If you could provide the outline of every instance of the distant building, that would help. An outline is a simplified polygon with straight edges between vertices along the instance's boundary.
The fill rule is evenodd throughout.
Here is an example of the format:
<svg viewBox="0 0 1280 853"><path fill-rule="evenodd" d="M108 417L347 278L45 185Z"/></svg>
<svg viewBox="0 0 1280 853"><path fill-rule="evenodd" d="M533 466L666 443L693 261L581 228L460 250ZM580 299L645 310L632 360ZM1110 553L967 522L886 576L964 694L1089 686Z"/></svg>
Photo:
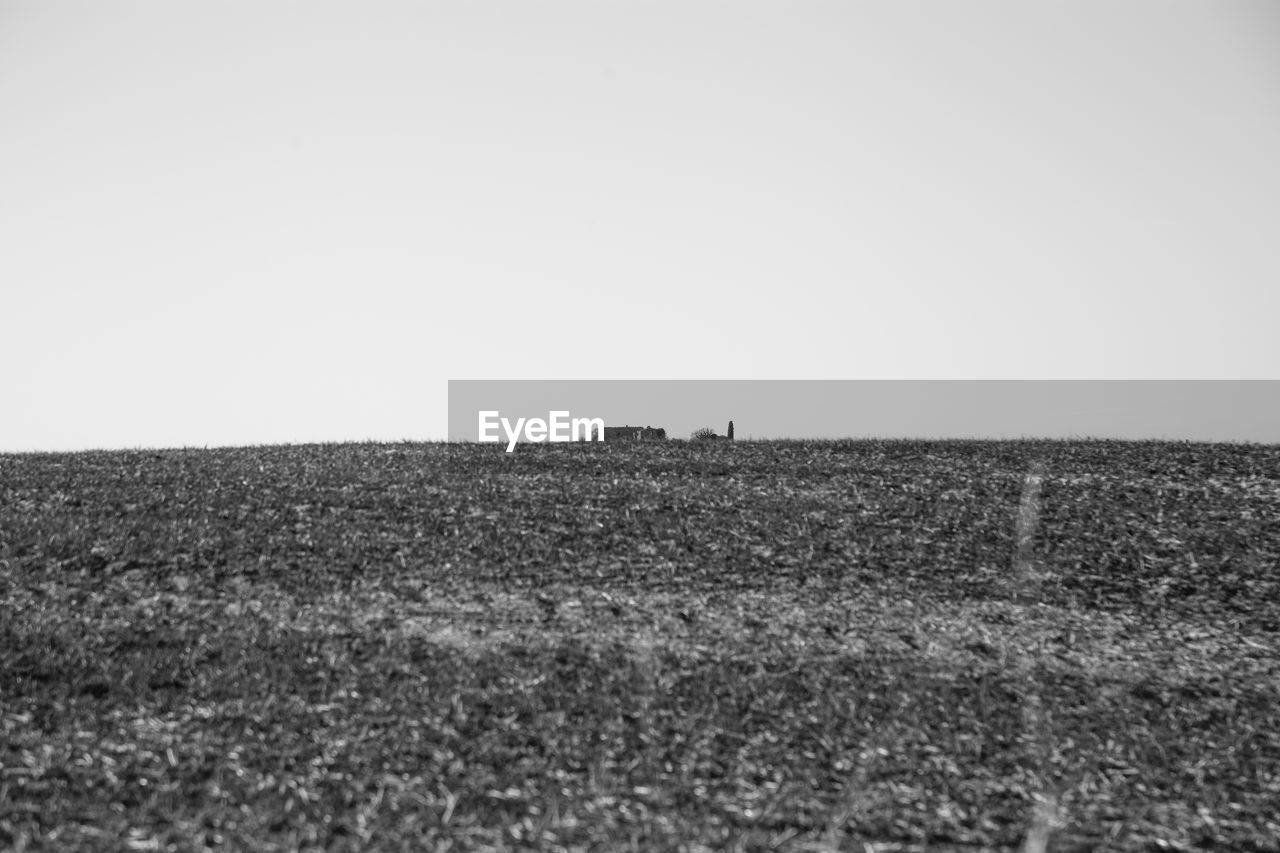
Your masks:
<svg viewBox="0 0 1280 853"><path fill-rule="evenodd" d="M664 428L629 426L610 427L606 426L604 430L604 442L619 441L633 441L666 440L667 436Z"/></svg>

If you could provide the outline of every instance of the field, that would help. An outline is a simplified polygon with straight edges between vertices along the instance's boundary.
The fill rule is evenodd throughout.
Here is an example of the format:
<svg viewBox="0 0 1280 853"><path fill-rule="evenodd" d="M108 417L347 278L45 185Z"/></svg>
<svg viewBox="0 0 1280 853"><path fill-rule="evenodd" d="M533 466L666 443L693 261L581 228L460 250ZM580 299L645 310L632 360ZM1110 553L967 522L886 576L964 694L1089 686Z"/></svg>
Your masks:
<svg viewBox="0 0 1280 853"><path fill-rule="evenodd" d="M1280 446L1171 443L847 441L522 446L516 453L467 444L361 444L0 456L0 848L76 850L326 849L419 850L1175 850L1280 851Z"/></svg>

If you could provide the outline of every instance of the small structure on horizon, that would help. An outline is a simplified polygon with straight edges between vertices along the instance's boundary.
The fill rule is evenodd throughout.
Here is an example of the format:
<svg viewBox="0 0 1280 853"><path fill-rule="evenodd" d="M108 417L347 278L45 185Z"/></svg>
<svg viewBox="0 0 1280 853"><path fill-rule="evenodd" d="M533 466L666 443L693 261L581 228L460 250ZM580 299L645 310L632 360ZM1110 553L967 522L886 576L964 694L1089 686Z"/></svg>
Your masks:
<svg viewBox="0 0 1280 853"><path fill-rule="evenodd" d="M640 427L636 426L625 426L613 427L605 426L603 440L607 442L614 441L635 441L666 440L667 436L665 428L655 428L651 426Z"/></svg>
<svg viewBox="0 0 1280 853"><path fill-rule="evenodd" d="M694 431L690 437L692 441L721 440L727 440L732 441L734 438L734 424L731 419L728 423L727 434L723 436L715 433L714 430L708 427L704 427Z"/></svg>

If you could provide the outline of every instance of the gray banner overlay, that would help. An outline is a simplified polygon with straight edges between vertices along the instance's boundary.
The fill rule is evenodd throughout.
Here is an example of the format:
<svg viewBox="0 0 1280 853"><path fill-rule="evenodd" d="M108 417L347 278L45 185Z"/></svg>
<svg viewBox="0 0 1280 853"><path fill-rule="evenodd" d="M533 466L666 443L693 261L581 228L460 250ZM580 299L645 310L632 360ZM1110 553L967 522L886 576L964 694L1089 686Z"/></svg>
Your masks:
<svg viewBox="0 0 1280 853"><path fill-rule="evenodd" d="M602 418L607 426L662 427L669 438L684 439L701 427L723 435L733 419L737 439L800 438L1103 438L1280 443L1280 380L545 380L450 380L448 387L449 440L478 441L480 411L494 411L514 424L519 417L548 420L550 412L568 412L570 418ZM494 431L506 442L502 426Z"/></svg>

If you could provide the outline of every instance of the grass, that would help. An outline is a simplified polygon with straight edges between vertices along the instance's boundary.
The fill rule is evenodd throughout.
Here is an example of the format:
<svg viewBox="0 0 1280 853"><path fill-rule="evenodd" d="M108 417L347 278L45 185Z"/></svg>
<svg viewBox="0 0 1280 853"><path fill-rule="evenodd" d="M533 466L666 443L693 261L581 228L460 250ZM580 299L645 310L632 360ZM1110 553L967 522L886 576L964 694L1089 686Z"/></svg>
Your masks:
<svg viewBox="0 0 1280 853"><path fill-rule="evenodd" d="M501 448L451 444L333 445L0 456L0 848L29 849L874 850L1150 850L1280 851L1280 447L1141 442L860 442L694 442ZM1028 527L1028 473L1043 470Z"/></svg>

